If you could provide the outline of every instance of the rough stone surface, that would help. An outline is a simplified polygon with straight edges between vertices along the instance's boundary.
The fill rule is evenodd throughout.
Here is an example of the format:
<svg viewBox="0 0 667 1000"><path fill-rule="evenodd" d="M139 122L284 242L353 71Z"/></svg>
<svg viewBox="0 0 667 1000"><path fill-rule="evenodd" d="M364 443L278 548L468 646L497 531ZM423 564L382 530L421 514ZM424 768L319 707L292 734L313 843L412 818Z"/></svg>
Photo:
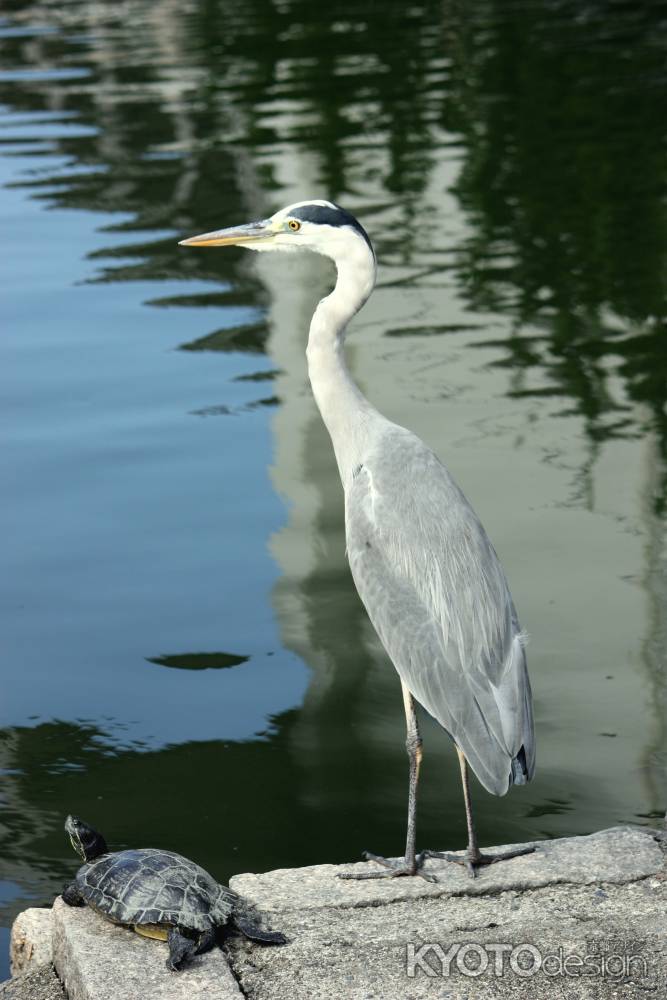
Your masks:
<svg viewBox="0 0 667 1000"><path fill-rule="evenodd" d="M665 926L667 880L661 848L649 831L620 828L595 835L541 844L539 852L483 870L476 881L469 880L457 866L433 860L428 866L440 879L436 885L414 878L351 883L334 878L338 871L372 869L373 865L317 867L235 877L231 884L265 912L273 911L272 924L280 927L292 941L288 947L250 954L242 940L230 944L233 968L245 995L253 1000L323 1000L338 996L350 1000L482 1000L558 998L562 1000L667 997ZM538 949L551 974L539 969L532 975L522 975L521 963L534 960L534 951L512 952L522 944ZM464 973L479 961L489 965L475 977ZM496 954L503 975L495 975ZM438 949L419 951L426 944L438 945ZM409 946L414 946L414 961L409 962ZM572 955L562 971L558 964ZM596 970L604 964L605 976Z"/></svg>
<svg viewBox="0 0 667 1000"><path fill-rule="evenodd" d="M438 882L402 878L361 882L339 880L336 874L352 870L379 870L373 865L320 866L234 877L231 886L269 917L267 924L286 933L290 942L284 947L263 947L233 935L226 940L224 953L217 950L198 958L180 975L165 969L166 946L113 926L87 909L72 909L57 900L53 910L54 962L71 1000L198 1000L332 1000L553 1000L666 1000L667 996L667 839L653 831L623 827L586 837L539 843L536 853L484 869L473 882L458 865L434 860L428 863ZM64 1000L49 965L37 969L44 981L25 975L0 988L0 1000ZM29 920L22 925L43 934L45 925ZM534 962L545 963L528 974Z"/></svg>
<svg viewBox="0 0 667 1000"><path fill-rule="evenodd" d="M52 965L47 963L31 969L27 972L0 984L0 1000L65 1000L65 993Z"/></svg>
<svg viewBox="0 0 667 1000"><path fill-rule="evenodd" d="M52 964L51 940L52 936L52 910L44 908L30 908L19 914L12 927L10 947L10 969L13 977L36 969L40 966Z"/></svg>
<svg viewBox="0 0 667 1000"><path fill-rule="evenodd" d="M263 911L366 905L375 906L398 901L447 896L498 893L508 889L523 890L564 883L593 884L600 882L624 883L653 874L661 868L664 856L654 837L639 829L620 827L587 836L535 842L535 852L484 869L477 879L471 880L462 865L434 859L427 861L425 870L439 878L437 883L430 883L420 878L379 879L359 882L342 880L336 877L337 872L380 871L378 864L366 862L341 866L323 865L293 869L281 869L263 874L244 874L235 876L229 884L235 891L251 900ZM505 850L515 845L488 848L489 853Z"/></svg>
<svg viewBox="0 0 667 1000"><path fill-rule="evenodd" d="M115 926L86 907L70 908L59 898L54 903L53 947L54 965L70 1000L198 1000L241 1000L242 995L222 951L217 948L196 958L180 973L169 972L165 964L168 953L167 944L142 937L125 928Z"/></svg>

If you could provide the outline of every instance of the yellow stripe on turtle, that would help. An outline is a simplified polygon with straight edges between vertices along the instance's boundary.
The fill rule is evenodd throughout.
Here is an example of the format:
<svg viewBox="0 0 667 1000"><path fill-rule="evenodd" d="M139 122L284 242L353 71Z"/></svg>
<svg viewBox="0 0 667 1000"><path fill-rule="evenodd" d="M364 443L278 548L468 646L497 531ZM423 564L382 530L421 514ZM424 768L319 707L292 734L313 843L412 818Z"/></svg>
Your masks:
<svg viewBox="0 0 667 1000"><path fill-rule="evenodd" d="M145 937L162 941L166 941L168 937L168 929L164 925L152 924L135 924L134 927L135 932Z"/></svg>

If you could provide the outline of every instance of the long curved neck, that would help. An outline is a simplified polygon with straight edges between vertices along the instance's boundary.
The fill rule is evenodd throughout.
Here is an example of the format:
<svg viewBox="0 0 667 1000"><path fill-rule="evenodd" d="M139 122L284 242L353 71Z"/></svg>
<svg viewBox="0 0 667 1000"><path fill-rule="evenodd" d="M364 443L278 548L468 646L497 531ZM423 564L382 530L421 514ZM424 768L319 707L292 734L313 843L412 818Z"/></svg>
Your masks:
<svg viewBox="0 0 667 1000"><path fill-rule="evenodd" d="M369 425L382 418L365 397L352 378L346 364L344 353L344 338L347 324L363 305L374 288L376 267L373 255L365 245L359 245L351 252L336 260L337 282L331 294L320 301L311 320L307 350L308 371L315 399L332 441L343 484L362 459L362 442L366 440Z"/></svg>

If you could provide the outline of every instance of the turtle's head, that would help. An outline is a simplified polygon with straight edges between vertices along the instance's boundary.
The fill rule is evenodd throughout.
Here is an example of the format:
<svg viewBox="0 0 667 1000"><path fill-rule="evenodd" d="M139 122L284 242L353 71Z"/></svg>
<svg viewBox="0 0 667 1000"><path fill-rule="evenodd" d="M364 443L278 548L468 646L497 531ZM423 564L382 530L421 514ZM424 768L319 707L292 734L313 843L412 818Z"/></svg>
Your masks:
<svg viewBox="0 0 667 1000"><path fill-rule="evenodd" d="M90 861L107 852L108 848L103 836L77 817L70 815L65 820L65 830L69 836L73 848L83 861Z"/></svg>

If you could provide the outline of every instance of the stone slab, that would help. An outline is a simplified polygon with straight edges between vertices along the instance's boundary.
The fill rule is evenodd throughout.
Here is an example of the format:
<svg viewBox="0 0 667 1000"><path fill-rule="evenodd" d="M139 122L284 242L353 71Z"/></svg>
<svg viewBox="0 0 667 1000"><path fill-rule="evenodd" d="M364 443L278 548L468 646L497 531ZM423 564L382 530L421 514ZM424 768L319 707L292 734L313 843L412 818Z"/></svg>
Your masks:
<svg viewBox="0 0 667 1000"><path fill-rule="evenodd" d="M270 917L267 923L286 934L290 943L282 947L262 947L234 934L225 941L225 953L217 950L199 957L179 975L165 969L166 946L112 925L88 909L70 908L57 899L53 909L53 959L71 1000L199 1000L339 1000L618 1000L665 1000L667 996L667 894L666 839L655 831L620 826L594 835L540 843L535 853L484 870L472 881L457 864L429 861L438 883L404 878L366 882L342 881L335 876L342 871L372 869L375 865L327 865L234 877L232 887ZM0 986L0 1000L64 1000L49 964ZM49 934L44 910L34 917L21 915L15 934L29 962L35 959Z"/></svg>
<svg viewBox="0 0 667 1000"><path fill-rule="evenodd" d="M667 952L665 948L664 925L667 896L663 884L661 890L612 886L600 896L594 888L565 885L518 894L405 901L384 906L286 913L283 926L293 942L288 948L246 955L243 942L233 942L232 963L247 1000L371 1000L510 1000L537 1000L541 998L634 998L662 1000L667 996ZM535 952L546 965L548 975L541 967L525 977L520 963L527 959L532 967ZM614 975L598 973L587 963L602 956ZM483 961L487 964L478 976L466 973ZM496 955L501 963L496 976ZM557 962L566 962L562 971Z"/></svg>
<svg viewBox="0 0 667 1000"><path fill-rule="evenodd" d="M35 970L40 966L50 965L52 961L52 912L50 908L29 908L18 915L12 927L10 945L10 969L13 977Z"/></svg>
<svg viewBox="0 0 667 1000"><path fill-rule="evenodd" d="M70 1000L199 1000L242 1000L242 994L222 951L217 948L193 959L183 971L174 974L165 965L168 952L166 943L144 938L125 928L115 926L86 907L70 908L58 898L53 905L53 958L55 967Z"/></svg>
<svg viewBox="0 0 667 1000"><path fill-rule="evenodd" d="M339 882L333 889L336 872L348 867L327 866L234 878L235 891L244 891L265 911L281 911L271 921L285 932L292 943L284 948L249 953L243 941L230 942L231 962L244 994L250 1000L422 1000L580 1000L664 1000L667 996L667 947L666 943L667 879L662 850L650 832L621 828L590 837L554 842L543 853L488 870L462 887L457 873L443 872L440 887L415 879L398 879L380 883ZM486 966L474 976L476 962Z"/></svg>
<svg viewBox="0 0 667 1000"><path fill-rule="evenodd" d="M337 877L340 872L380 871L379 865L368 862L340 866L322 865L293 869L280 869L262 874L239 874L230 879L230 888L252 901L263 912L343 907L377 906L392 902L461 895L481 895L512 890L525 890L559 884L625 883L652 875L663 865L663 853L654 836L645 830L628 827L619 827L586 836L535 842L536 852L481 869L476 879L471 879L463 867L455 863L433 859L427 861L425 870L437 877L437 883L431 883L419 878L403 878L348 882ZM488 850L492 853L523 845L502 845Z"/></svg>
<svg viewBox="0 0 667 1000"><path fill-rule="evenodd" d="M59 980L52 965L47 963L32 968L28 971L0 984L0 1000L66 1000L62 985Z"/></svg>

